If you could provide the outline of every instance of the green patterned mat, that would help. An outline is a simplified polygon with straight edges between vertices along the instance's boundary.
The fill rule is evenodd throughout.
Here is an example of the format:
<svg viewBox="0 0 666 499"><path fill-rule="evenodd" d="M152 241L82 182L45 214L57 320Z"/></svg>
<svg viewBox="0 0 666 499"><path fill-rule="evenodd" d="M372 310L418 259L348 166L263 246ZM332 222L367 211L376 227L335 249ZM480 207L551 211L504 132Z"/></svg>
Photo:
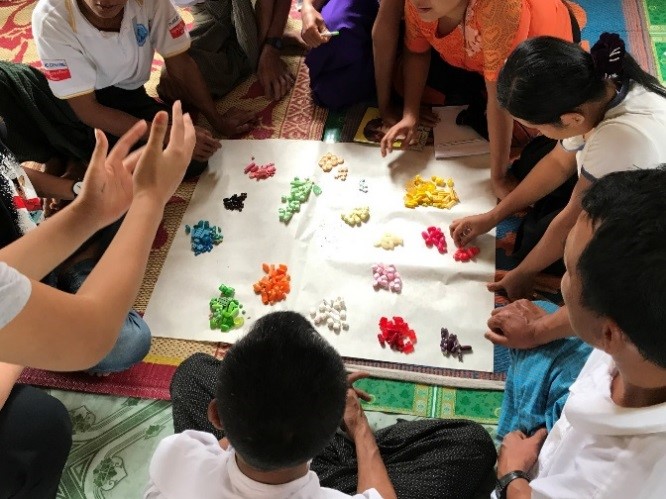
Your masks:
<svg viewBox="0 0 666 499"><path fill-rule="evenodd" d="M666 0L643 0L648 28L648 33L651 40L651 46L656 65L658 76L663 83L666 83Z"/></svg>
<svg viewBox="0 0 666 499"><path fill-rule="evenodd" d="M63 402L69 411L73 422L73 445L62 479L57 499L124 499L141 497L147 482L150 459L159 441L173 433L170 402L107 396L92 396L88 394L51 390L50 393ZM371 424L376 430L394 423L399 419L418 419L427 417L471 419L483 424L489 433L494 436L502 393L477 390L456 390L389 380L367 379L358 382L358 386L373 395L373 401L365 406Z"/></svg>

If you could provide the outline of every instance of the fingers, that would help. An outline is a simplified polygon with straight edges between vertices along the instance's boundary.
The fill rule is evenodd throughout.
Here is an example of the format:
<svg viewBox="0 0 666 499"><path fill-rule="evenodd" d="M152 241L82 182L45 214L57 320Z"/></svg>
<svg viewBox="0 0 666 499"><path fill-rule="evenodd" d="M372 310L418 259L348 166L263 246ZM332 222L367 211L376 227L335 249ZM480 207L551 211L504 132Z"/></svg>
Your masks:
<svg viewBox="0 0 666 499"><path fill-rule="evenodd" d="M143 146L133 151L123 160L123 164L129 173L132 174L136 167L138 162L146 147Z"/></svg>
<svg viewBox="0 0 666 499"><path fill-rule="evenodd" d="M354 388L354 390L357 396L361 399L367 402L369 402L372 400L372 396L368 393L365 391L360 389Z"/></svg>
<svg viewBox="0 0 666 499"><path fill-rule="evenodd" d="M359 379L367 378L371 375L367 372L363 371L354 371L356 372L349 373L347 377L347 380L350 386Z"/></svg>
<svg viewBox="0 0 666 499"><path fill-rule="evenodd" d="M541 446L547 437L548 433L546 429L547 428L539 428L532 436L528 438L535 441Z"/></svg>
<svg viewBox="0 0 666 499"><path fill-rule="evenodd" d="M495 292L501 291L504 290L504 286L502 283L503 279L497 282L487 283L487 287L488 291Z"/></svg>
<svg viewBox="0 0 666 499"><path fill-rule="evenodd" d="M191 156L196 142L196 132L190 114L186 113L183 118L184 133L183 140L183 146L186 154Z"/></svg>
<svg viewBox="0 0 666 499"><path fill-rule="evenodd" d="M100 129L95 129L94 131L96 143L89 165L94 168L100 165L100 166L105 164L108 150L108 141L104 133Z"/></svg>
<svg viewBox="0 0 666 499"><path fill-rule="evenodd" d="M179 145L183 139L184 129L182 109L182 105L180 101L175 101L172 107L172 123L170 133L170 138L169 142L175 141Z"/></svg>
<svg viewBox="0 0 666 499"><path fill-rule="evenodd" d="M120 164L127 156L134 145L142 138L145 133L147 126L146 121L142 120L136 123L121 137L113 148L108 156L109 164Z"/></svg>
<svg viewBox="0 0 666 499"><path fill-rule="evenodd" d="M498 345L508 347L509 341L507 337L501 334L499 334L493 331L487 331L483 336L492 343Z"/></svg>
<svg viewBox="0 0 666 499"><path fill-rule="evenodd" d="M155 116L152 123L149 138L147 144L147 150L162 150L166 133L168 126L168 114L164 111L160 111ZM177 146L179 144L173 144Z"/></svg>

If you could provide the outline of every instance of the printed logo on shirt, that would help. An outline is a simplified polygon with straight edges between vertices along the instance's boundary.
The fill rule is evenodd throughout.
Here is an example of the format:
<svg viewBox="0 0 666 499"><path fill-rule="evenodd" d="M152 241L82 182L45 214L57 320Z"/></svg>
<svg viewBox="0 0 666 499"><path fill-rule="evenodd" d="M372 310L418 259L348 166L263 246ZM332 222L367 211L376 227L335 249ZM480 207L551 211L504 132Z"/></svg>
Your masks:
<svg viewBox="0 0 666 499"><path fill-rule="evenodd" d="M66 80L71 78L71 74L68 66L65 60L59 60L54 59L50 60L44 60L42 64L43 66L43 71L47 79L51 81L59 81Z"/></svg>
<svg viewBox="0 0 666 499"><path fill-rule="evenodd" d="M185 34L185 22L180 16L176 16L169 21L169 30L170 34L173 39L179 38Z"/></svg>
<svg viewBox="0 0 666 499"><path fill-rule="evenodd" d="M142 47L145 43L149 35L149 31L144 24L138 23L135 16L132 21L133 26L138 46Z"/></svg>

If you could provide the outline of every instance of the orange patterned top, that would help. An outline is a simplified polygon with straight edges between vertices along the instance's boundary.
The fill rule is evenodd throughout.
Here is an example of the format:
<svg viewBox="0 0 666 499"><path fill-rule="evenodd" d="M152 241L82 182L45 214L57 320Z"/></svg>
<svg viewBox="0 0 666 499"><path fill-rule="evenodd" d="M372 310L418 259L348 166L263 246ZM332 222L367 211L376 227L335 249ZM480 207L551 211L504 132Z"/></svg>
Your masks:
<svg viewBox="0 0 666 499"><path fill-rule="evenodd" d="M487 81L495 81L504 62L515 47L528 38L545 35L555 36L570 41L572 40L572 28L569 12L562 0L470 0L466 12L463 22L450 33L444 36L437 35L437 21L427 22L422 20L411 0L405 0L405 21L406 25L405 44L410 51L420 53L426 52L432 46L441 56L443 60L452 65L482 74Z"/></svg>

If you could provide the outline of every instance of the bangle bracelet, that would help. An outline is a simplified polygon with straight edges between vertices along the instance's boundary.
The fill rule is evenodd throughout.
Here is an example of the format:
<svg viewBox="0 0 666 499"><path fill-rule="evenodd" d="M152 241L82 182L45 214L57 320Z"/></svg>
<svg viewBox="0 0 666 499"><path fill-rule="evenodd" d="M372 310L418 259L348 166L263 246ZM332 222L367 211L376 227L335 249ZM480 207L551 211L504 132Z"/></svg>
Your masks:
<svg viewBox="0 0 666 499"><path fill-rule="evenodd" d="M529 475L525 472L521 470L516 470L508 473L504 475L497 480L495 491L498 499L506 499L506 495L507 489L510 483L517 479L525 479L529 484L530 480Z"/></svg>

